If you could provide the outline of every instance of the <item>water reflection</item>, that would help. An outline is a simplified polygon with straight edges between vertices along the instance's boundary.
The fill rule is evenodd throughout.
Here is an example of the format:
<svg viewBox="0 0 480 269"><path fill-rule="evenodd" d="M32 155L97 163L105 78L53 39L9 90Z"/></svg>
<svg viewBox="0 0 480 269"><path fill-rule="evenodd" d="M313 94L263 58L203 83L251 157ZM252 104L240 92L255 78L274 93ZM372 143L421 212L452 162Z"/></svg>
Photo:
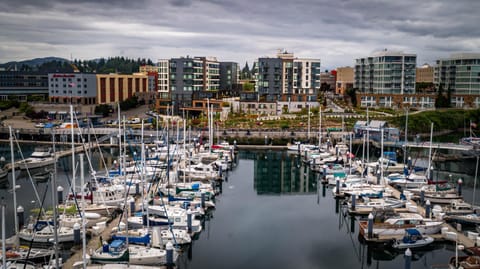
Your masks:
<svg viewBox="0 0 480 269"><path fill-rule="evenodd" d="M246 151L241 153L240 158L254 160L254 188L259 195L284 194L297 194L308 193L310 194L317 193L317 175L313 172L303 163L301 158L294 155L290 155L284 151L276 151L248 152Z"/></svg>

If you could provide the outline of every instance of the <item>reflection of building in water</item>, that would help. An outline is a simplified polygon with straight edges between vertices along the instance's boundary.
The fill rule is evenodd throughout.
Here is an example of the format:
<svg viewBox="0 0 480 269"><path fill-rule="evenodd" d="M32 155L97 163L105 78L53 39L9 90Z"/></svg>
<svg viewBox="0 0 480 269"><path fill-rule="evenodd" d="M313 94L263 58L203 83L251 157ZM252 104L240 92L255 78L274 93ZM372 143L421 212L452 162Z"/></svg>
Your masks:
<svg viewBox="0 0 480 269"><path fill-rule="evenodd" d="M274 151L270 151L268 152L257 152L254 156L255 163L254 166L254 187L258 194L262 194L311 193L315 193L317 190L317 182L314 173L310 171L310 169L302 163L301 159L293 155L289 156L286 152Z"/></svg>

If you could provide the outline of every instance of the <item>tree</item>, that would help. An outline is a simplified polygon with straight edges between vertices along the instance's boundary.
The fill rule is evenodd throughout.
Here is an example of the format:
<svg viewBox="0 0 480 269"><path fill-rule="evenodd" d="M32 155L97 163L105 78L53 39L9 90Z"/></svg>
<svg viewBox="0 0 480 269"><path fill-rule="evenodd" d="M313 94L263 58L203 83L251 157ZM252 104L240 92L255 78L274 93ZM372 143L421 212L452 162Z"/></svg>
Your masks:
<svg viewBox="0 0 480 269"><path fill-rule="evenodd" d="M253 92L254 90L254 85L251 83L247 82L243 84L243 91Z"/></svg>
<svg viewBox="0 0 480 269"><path fill-rule="evenodd" d="M241 79L251 79L251 72L247 61L245 64L245 65L242 70L240 76Z"/></svg>
<svg viewBox="0 0 480 269"><path fill-rule="evenodd" d="M449 98L444 95L443 92L443 86L440 84L438 91L437 97L435 101L435 107L438 108L445 108L449 107L450 103L449 105L450 101Z"/></svg>
<svg viewBox="0 0 480 269"><path fill-rule="evenodd" d="M352 104L352 106L356 107L357 106L356 91L358 89L354 88L350 88L346 90L346 93L348 97L349 97Z"/></svg>

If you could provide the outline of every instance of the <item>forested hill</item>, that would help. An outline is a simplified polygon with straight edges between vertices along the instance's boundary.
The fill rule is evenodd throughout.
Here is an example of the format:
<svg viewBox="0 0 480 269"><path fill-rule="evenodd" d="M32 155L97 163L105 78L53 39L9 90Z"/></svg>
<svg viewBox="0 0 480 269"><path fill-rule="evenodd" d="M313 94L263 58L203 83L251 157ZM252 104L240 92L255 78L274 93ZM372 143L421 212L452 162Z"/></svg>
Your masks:
<svg viewBox="0 0 480 269"><path fill-rule="evenodd" d="M40 58L16 62L9 62L4 64L0 64L1 67L8 71L28 71L46 73L76 72L97 73L123 73L128 74L138 72L141 65L153 65L153 62L149 59L133 59L122 57L117 57L103 58L91 60L78 60L76 59L72 62L65 59L53 57L48 57L46 58Z"/></svg>

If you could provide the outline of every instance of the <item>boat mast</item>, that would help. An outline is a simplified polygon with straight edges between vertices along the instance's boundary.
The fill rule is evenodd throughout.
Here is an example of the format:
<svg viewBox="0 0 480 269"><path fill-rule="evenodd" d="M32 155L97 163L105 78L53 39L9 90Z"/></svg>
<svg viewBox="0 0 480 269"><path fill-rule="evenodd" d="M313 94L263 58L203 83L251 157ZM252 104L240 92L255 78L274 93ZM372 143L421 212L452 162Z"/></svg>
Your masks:
<svg viewBox="0 0 480 269"><path fill-rule="evenodd" d="M307 104L308 108L308 124L307 135L307 139L310 143L310 104Z"/></svg>
<svg viewBox="0 0 480 269"><path fill-rule="evenodd" d="M72 191L73 197L76 197L76 189L75 191L76 185L76 176L75 157L75 145L74 134L73 110L73 106L74 105L70 104L70 113L71 133L71 139L72 163ZM84 187L82 186L81 186L82 188Z"/></svg>
<svg viewBox="0 0 480 269"><path fill-rule="evenodd" d="M4 200L2 197L1 204L1 215L2 219L1 223L2 231L2 263L5 267L5 268L7 267L6 260L6 236L5 227L6 229L5 220L5 208L6 206L4 202Z"/></svg>
<svg viewBox="0 0 480 269"><path fill-rule="evenodd" d="M15 211L17 207L16 193L16 190L17 186L16 186L15 165L14 155L13 138L13 133L12 128L13 127L9 126L10 140L11 160L12 180L13 188L12 186L13 202L13 206ZM17 214L16 213L14 218L15 232L15 244L17 244L17 235L19 231ZM26 166L27 165L24 161L24 165Z"/></svg>
<svg viewBox="0 0 480 269"><path fill-rule="evenodd" d="M408 136L407 137L408 129L408 116L409 110L407 106L406 115L405 131L404 148L405 146L404 155L404 165L406 164L407 152Z"/></svg>
<svg viewBox="0 0 480 269"><path fill-rule="evenodd" d="M86 269L86 230L85 203L84 173L84 154L80 153L82 154L79 154L80 160L80 167L81 187L81 196L82 210L81 214L82 240L82 251L83 269ZM57 261L58 263L58 259L56 256ZM59 268L58 266L55 268Z"/></svg>
<svg viewBox="0 0 480 269"><path fill-rule="evenodd" d="M432 155L432 147L433 131L433 127L434 125L432 121L431 125L430 140L429 152L427 172L427 179L429 180L431 179L431 175Z"/></svg>
<svg viewBox="0 0 480 269"><path fill-rule="evenodd" d="M321 147L322 133L322 107L320 103L319 108L319 142L318 140L319 149L319 151Z"/></svg>
<svg viewBox="0 0 480 269"><path fill-rule="evenodd" d="M370 161L369 156L369 146L370 142L369 137L369 130L370 126L369 121L369 108L367 105L367 123L366 121L367 133L366 141L367 143L367 163L371 162Z"/></svg>
<svg viewBox="0 0 480 269"><path fill-rule="evenodd" d="M477 159L476 162L475 176L474 181L474 187L473 192L472 205L476 204L475 203L476 186L477 177L478 173L479 159L479 155L477 155L476 158Z"/></svg>
<svg viewBox="0 0 480 269"><path fill-rule="evenodd" d="M52 146L54 162L54 169L52 174L51 172L52 191L53 211L53 215L54 227L56 227L57 227L57 218L58 214L57 209L57 199L55 195L55 191L57 190L56 183L57 159L55 143L55 131L56 130L52 129ZM55 244L54 242L55 260L55 268L60 268L59 262L58 241L58 230L55 228L54 231L54 238ZM82 209L83 207L85 205L82 205Z"/></svg>

